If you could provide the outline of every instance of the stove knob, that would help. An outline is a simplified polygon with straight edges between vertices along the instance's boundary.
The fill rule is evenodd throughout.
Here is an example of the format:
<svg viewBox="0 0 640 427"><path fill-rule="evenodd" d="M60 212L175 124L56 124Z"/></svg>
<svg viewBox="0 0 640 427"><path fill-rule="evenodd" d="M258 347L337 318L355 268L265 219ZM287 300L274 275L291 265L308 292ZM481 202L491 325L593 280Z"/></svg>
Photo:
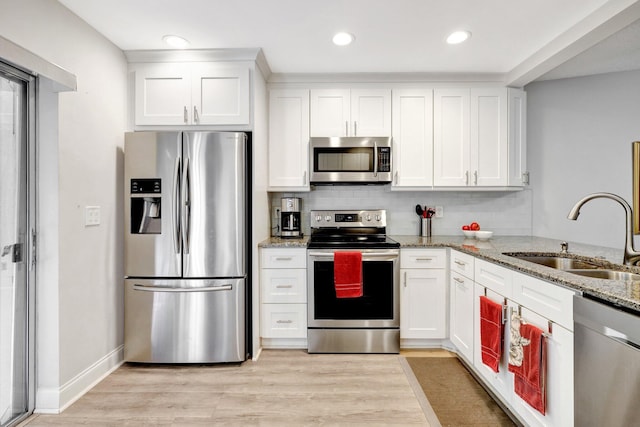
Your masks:
<svg viewBox="0 0 640 427"><path fill-rule="evenodd" d="M322 220L322 216L320 215L316 215L315 218L316 222L320 222Z"/></svg>
<svg viewBox="0 0 640 427"><path fill-rule="evenodd" d="M329 215L328 214L325 218L326 221L329 222L331 221L332 217Z"/></svg>
<svg viewBox="0 0 640 427"><path fill-rule="evenodd" d="M366 220L369 221L371 221L371 215L369 214L366 215Z"/></svg>
<svg viewBox="0 0 640 427"><path fill-rule="evenodd" d="M376 221L379 221L377 222L381 221L381 215L377 214L379 215L376 215Z"/></svg>

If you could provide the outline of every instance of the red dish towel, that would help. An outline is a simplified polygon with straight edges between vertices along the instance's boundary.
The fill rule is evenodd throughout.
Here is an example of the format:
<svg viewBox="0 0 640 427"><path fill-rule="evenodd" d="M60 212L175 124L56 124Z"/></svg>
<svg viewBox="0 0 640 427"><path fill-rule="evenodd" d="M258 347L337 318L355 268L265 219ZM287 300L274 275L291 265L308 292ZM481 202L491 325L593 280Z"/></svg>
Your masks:
<svg viewBox="0 0 640 427"><path fill-rule="evenodd" d="M514 373L514 385L516 394L542 414L545 415L546 407L546 340L541 329L529 324L522 324L520 327L520 333L522 337L530 340L529 344L523 347L523 361L520 367L509 365L509 371Z"/></svg>
<svg viewBox="0 0 640 427"><path fill-rule="evenodd" d="M482 362L489 367L495 372L499 371L499 365L502 354L503 332L503 323L502 318L503 312L502 305L493 301L485 296L480 296L480 322L481 350Z"/></svg>
<svg viewBox="0 0 640 427"><path fill-rule="evenodd" d="M363 296L362 271L362 252L334 252L334 280L336 295L337 298L356 298Z"/></svg>

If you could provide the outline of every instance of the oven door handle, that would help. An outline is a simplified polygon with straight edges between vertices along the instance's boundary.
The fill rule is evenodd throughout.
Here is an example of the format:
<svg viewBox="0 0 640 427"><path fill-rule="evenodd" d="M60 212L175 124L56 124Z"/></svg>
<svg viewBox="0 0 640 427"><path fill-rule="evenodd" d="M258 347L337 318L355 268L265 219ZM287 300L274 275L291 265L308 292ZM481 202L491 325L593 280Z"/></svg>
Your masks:
<svg viewBox="0 0 640 427"><path fill-rule="evenodd" d="M363 252L362 254L363 258L372 257L381 257L398 256L398 252ZM332 252L309 252L309 256L333 258L335 254Z"/></svg>

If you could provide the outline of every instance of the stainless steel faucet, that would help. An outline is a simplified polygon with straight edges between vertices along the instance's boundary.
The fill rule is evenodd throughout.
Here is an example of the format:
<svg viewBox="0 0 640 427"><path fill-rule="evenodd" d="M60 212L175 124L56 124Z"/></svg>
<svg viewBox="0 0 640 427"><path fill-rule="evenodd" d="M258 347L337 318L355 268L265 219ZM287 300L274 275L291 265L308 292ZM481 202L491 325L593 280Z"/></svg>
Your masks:
<svg viewBox="0 0 640 427"><path fill-rule="evenodd" d="M610 193L601 192L597 193L593 193L586 196L577 202L566 217L571 220L576 220L580 212L581 207L587 202L596 198L605 198L613 200L619 203L625 209L626 228L626 232L623 263L626 265L637 265L640 261L640 252L636 251L633 246L633 216L632 209L628 203L624 199L617 195Z"/></svg>

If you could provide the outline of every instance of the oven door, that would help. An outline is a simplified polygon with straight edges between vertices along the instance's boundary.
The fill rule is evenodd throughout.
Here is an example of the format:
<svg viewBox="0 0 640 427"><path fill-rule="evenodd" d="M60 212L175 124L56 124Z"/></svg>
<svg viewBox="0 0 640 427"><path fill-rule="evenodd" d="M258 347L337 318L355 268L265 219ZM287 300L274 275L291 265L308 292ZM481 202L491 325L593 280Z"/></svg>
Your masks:
<svg viewBox="0 0 640 427"><path fill-rule="evenodd" d="M362 250L363 274L363 296L356 298L337 298L335 292L333 255L335 251L327 249L314 249L308 251L308 328L399 328L399 249L370 249Z"/></svg>

